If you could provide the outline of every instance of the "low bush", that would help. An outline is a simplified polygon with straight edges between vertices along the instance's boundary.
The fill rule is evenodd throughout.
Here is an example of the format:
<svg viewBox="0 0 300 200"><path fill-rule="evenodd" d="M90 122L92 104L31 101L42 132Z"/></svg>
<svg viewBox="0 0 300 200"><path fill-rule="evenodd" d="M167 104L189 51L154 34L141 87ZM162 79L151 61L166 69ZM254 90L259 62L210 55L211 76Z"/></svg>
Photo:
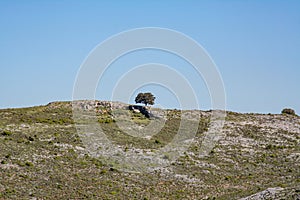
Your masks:
<svg viewBox="0 0 300 200"><path fill-rule="evenodd" d="M1 132L1 135L5 136L9 136L12 135L12 132L7 130L5 130Z"/></svg>
<svg viewBox="0 0 300 200"><path fill-rule="evenodd" d="M292 115L296 115L295 111L294 110L289 108L284 108L286 109L283 109L281 113L284 114Z"/></svg>

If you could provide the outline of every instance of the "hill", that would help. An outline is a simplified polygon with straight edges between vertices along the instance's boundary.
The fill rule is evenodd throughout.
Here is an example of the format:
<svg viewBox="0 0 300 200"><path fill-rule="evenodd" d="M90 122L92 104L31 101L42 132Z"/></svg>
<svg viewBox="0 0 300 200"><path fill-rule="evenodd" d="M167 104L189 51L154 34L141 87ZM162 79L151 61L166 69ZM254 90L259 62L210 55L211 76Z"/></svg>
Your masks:
<svg viewBox="0 0 300 200"><path fill-rule="evenodd" d="M261 114L244 114L232 112L227 112L226 120L220 139L207 156L199 156L199 149L205 133L209 129L211 111L189 111L200 116L199 127L192 143L186 152L170 165L147 172L141 173L120 170L117 166L107 163L88 154L86 146L77 132L73 117L71 102L54 102L47 105L28 108L0 110L0 199L243 199L300 199L300 117L289 115ZM181 110L153 110L158 119L165 118L164 126L159 133L149 137L134 137L123 132L119 127L115 115L121 116L124 121L133 121L136 126L129 129L145 127L157 118L147 118L137 111L133 112L126 109L128 105L116 102L97 101L96 104L78 101L76 105L81 106L88 111L96 111L97 122L111 141L120 147L126 152L134 151L139 152L152 152L168 144L176 134L180 123ZM81 123L88 123L88 118Z"/></svg>

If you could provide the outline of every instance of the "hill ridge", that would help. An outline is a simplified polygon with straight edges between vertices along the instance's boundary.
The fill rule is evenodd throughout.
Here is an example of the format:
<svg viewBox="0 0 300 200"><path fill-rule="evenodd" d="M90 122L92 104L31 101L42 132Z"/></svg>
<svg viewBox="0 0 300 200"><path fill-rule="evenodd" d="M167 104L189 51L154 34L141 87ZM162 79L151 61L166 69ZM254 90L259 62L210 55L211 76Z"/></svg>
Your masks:
<svg viewBox="0 0 300 200"><path fill-rule="evenodd" d="M110 199L237 199L245 198L252 199L274 199L278 198L291 199L299 199L300 149L300 117L296 116L276 114L244 114L228 111L222 135L217 144L206 157L200 157L199 153L205 132L209 129L211 111L190 111L200 113L199 127L193 142L187 152L169 166L147 173L133 173L120 171L115 167L89 155L76 130L73 119L71 102L52 102L47 105L34 107L15 109L0 109L0 198L5 199L33 198L42 199L77 199L81 198ZM111 114L103 112L97 112L98 123L113 143L123 148L124 152L134 152L138 153L155 151L164 146L175 136L180 122L180 110L167 110L166 123L163 129L151 138L137 138L123 133L114 120L110 120ZM132 120L138 128L147 126L151 121L138 113L127 111L131 117L126 120ZM278 195L263 196L259 194L270 194L268 188L281 188ZM125 111L125 107L118 107L121 111Z"/></svg>

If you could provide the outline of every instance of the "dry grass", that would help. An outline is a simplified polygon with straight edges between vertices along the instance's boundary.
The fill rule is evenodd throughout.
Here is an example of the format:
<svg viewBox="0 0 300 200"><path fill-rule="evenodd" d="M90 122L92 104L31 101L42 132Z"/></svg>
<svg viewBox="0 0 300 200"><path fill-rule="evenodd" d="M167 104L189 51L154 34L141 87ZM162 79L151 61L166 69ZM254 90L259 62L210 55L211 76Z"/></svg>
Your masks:
<svg viewBox="0 0 300 200"><path fill-rule="evenodd" d="M287 191L286 199L292 199L299 194L300 156L299 142L300 138L300 117L294 116L228 113L224 131L224 137L211 152L209 156L202 158L198 154L204 131L209 127L209 112L203 112L198 131L194 142L186 153L171 165L149 173L127 173L118 171L115 168L87 155L73 123L70 102L60 102L46 106L20 109L10 109L0 110L0 199L28 199L32 198L45 199L238 199L272 187L282 187ZM168 110L168 119L164 128L150 140L129 136L120 130L109 114L99 116L101 126L107 135L114 143L124 146L124 152L126 148L147 149L157 149L168 143L176 134L178 127L180 112L175 110ZM150 122L141 115L135 114L132 119L140 126L145 126Z"/></svg>

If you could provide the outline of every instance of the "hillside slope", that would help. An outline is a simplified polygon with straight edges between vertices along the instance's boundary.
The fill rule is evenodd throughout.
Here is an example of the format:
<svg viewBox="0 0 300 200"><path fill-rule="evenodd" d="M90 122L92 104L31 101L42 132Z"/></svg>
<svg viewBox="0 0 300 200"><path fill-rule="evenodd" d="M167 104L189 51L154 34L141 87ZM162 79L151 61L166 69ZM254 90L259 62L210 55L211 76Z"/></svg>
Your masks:
<svg viewBox="0 0 300 200"><path fill-rule="evenodd" d="M300 117L296 116L266 114L243 114L231 112L227 112L226 122L222 132L222 137L211 151L208 156L200 157L198 153L203 136L209 126L211 111L193 111L201 116L197 133L193 142L187 152L169 166L163 167L147 173L122 172L112 165L106 163L87 154L85 146L78 135L72 117L72 104L68 102L55 102L47 105L29 108L0 110L0 199L242 199L300 199ZM176 135L180 121L180 110L166 110L167 115L165 125L159 133L148 139L129 136L120 130L113 116L113 112L129 112L130 119L138 126L145 127L154 119L146 119L141 113L128 111L124 103L98 102L96 111L99 124L107 136L113 143L123 147L125 152L133 149L137 151L145 151L159 149L168 143Z"/></svg>

